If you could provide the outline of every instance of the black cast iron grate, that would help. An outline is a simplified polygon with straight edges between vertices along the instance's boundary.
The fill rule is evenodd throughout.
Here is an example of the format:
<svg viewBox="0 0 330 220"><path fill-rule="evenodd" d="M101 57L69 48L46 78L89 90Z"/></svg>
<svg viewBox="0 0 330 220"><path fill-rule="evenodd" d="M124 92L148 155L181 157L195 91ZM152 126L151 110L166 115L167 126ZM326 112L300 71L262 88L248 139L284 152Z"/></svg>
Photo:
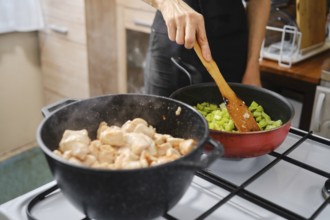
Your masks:
<svg viewBox="0 0 330 220"><path fill-rule="evenodd" d="M276 158L275 159L240 185L236 185L206 170L201 170L196 173L197 176L210 182L215 185L224 189L230 192L227 196L223 198L214 205L199 216L194 220L202 220L209 216L216 210L226 203L235 196L238 196L247 200L257 205L286 219L295 220L313 220L321 213L330 202L330 196L326 198L322 204L317 208L311 216L307 217L302 216L284 207L274 203L253 193L246 190L246 187L256 180L265 173L281 161L285 161L314 173L322 176L330 180L330 173L319 169L297 160L290 158L287 155L301 145L305 140L309 139L323 144L330 145L330 140L325 139L312 135L312 132L306 132L293 128L291 128L289 132L302 137L299 140L283 153L271 152L270 155ZM26 212L29 220L38 220L32 214L33 207L46 198L59 188L55 185L49 189L39 194L29 202ZM169 220L179 220L179 219L167 213L163 217ZM87 220L90 218L86 217L82 220Z"/></svg>

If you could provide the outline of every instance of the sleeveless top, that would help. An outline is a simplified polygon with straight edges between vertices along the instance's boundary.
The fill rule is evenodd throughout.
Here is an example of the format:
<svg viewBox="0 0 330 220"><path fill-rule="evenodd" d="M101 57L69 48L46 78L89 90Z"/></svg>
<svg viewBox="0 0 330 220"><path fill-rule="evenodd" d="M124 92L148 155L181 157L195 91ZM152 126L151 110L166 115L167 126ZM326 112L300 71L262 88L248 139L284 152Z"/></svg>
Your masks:
<svg viewBox="0 0 330 220"><path fill-rule="evenodd" d="M225 79L229 82L241 82L245 70L247 57L248 30L245 9L242 0L183 0L193 9L203 15L205 23L206 32L213 58L218 65ZM167 35L167 27L160 11L157 11L151 30L146 66L144 71L145 77L145 88L147 93L169 96L175 90L187 85L187 79L175 65L170 60L171 57L178 57L195 67L202 77L202 82L213 82L212 78L200 61L193 49L186 49L183 45L179 45L169 39Z"/></svg>

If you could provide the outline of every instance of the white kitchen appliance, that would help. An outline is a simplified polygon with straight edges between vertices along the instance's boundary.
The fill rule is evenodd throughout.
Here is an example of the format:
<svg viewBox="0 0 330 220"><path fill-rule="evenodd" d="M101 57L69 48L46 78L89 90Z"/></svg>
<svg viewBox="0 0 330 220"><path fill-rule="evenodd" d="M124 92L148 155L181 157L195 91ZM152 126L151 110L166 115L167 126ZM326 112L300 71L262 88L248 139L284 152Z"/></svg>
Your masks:
<svg viewBox="0 0 330 220"><path fill-rule="evenodd" d="M310 129L316 134L325 137L330 138L330 68L329 66L329 70L323 70L321 76L321 82L319 86L317 86L314 102L313 109L311 124L311 125Z"/></svg>
<svg viewBox="0 0 330 220"><path fill-rule="evenodd" d="M263 220L268 219L313 220L330 220L330 197L328 193L330 182L330 140L296 129L292 128L283 144L272 153L258 157L243 159L230 159L220 158L213 163L210 168L197 172L192 184L177 205L157 220L199 220L203 219L214 220L253 220L258 219ZM89 219L83 214L76 210L68 201L57 187L56 182L54 181L1 205L0 206L0 220L7 220L49 220L68 219L72 220Z"/></svg>

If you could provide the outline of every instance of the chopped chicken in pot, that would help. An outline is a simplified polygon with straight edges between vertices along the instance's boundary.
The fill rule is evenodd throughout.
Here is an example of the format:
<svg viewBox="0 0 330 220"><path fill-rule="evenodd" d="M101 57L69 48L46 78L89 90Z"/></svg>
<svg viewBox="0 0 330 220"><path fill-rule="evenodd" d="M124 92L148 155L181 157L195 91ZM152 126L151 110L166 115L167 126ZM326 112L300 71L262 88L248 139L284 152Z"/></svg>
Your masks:
<svg viewBox="0 0 330 220"><path fill-rule="evenodd" d="M73 163L90 167L110 169L133 169L149 167L169 162L177 159L187 154L196 148L196 142L192 139L185 139L172 136L168 134L160 134L142 118L135 118L124 123L121 127L112 125L111 127L105 122L101 122L98 128L96 140L91 140L86 129L80 130L65 130L58 149L53 152Z"/></svg>

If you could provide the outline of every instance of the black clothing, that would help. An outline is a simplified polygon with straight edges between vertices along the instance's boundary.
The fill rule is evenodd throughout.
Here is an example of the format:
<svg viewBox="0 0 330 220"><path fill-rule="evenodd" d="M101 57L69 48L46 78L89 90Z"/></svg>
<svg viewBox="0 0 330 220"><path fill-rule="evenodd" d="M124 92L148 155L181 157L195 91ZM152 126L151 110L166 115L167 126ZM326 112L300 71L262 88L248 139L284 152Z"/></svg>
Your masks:
<svg viewBox="0 0 330 220"><path fill-rule="evenodd" d="M245 70L247 54L247 40L248 36L245 10L241 0L185 0L192 8L203 15L204 17L206 31L213 58L218 65L221 72L226 80L230 82L241 82ZM168 96L173 92L178 89L189 84L187 77L174 65L170 59L172 57L179 57L184 61L195 66L202 75L204 82L208 82L213 81L198 58L193 49L187 49L182 45L178 45L168 39L167 28L161 13L157 11L152 27L151 32L145 70L144 72L145 92L149 94Z"/></svg>

